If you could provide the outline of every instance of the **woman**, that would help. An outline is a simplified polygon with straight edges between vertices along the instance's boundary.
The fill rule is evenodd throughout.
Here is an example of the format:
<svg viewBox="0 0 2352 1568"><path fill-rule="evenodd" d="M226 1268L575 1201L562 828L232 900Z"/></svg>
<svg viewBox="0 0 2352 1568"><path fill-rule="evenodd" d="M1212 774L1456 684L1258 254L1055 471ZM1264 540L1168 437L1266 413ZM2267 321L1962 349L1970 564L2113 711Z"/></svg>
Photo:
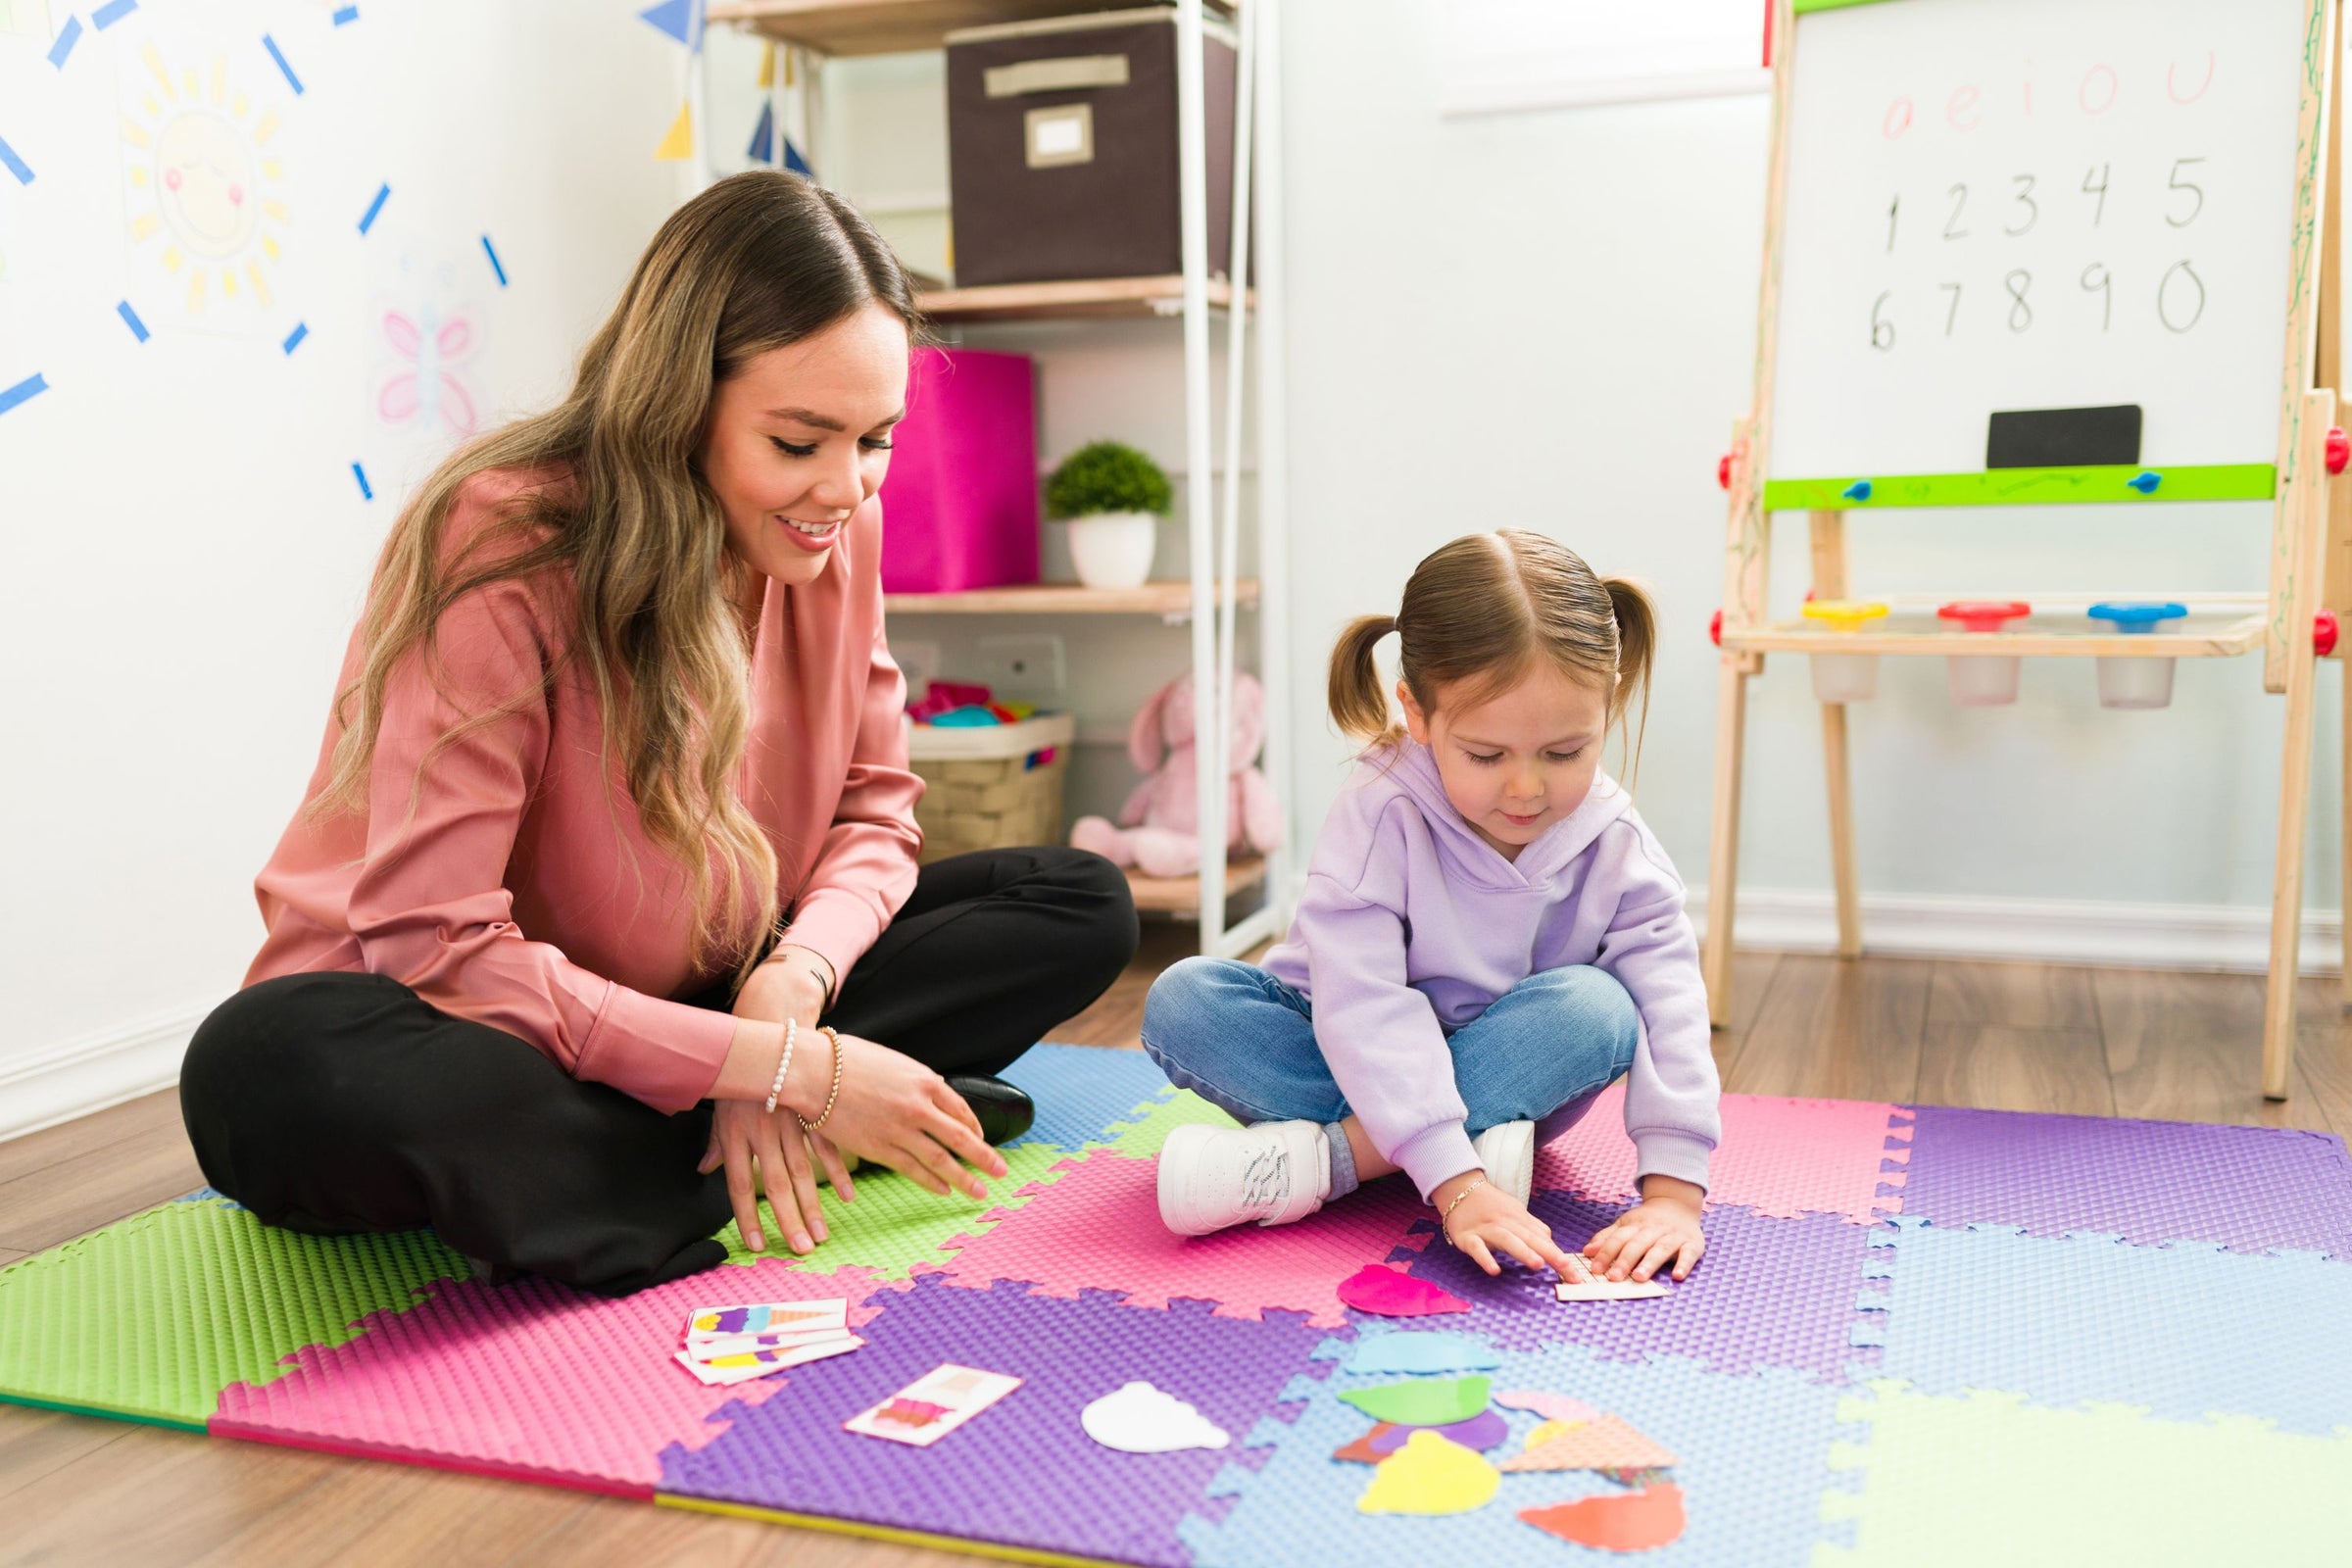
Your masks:
<svg viewBox="0 0 2352 1568"><path fill-rule="evenodd" d="M1007 1169L991 1147L1029 1125L1027 1098L992 1075L1102 992L1133 953L1137 923L1122 876L1100 858L1054 848L983 852L919 868L901 676L883 641L878 490L904 402L914 303L900 264L851 207L795 175L755 172L717 183L663 223L560 406L480 439L448 462L408 506L382 553L305 803L256 885L268 935L242 989L200 1026L182 1068L182 1113L207 1179L270 1223L323 1233L431 1227L489 1273L531 1272L618 1295L717 1264L730 1211L754 1250L764 1247L755 1184L797 1253L825 1240L817 1177L852 1200L851 1160L875 1160L943 1195Z"/></svg>

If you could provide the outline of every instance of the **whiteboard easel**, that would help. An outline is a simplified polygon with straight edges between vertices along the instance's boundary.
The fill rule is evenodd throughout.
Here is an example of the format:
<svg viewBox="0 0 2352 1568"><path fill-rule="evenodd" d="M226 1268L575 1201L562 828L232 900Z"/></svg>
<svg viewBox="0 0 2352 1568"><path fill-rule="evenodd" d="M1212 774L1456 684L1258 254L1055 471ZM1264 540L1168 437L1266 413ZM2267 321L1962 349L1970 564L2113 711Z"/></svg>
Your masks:
<svg viewBox="0 0 2352 1568"><path fill-rule="evenodd" d="M1747 684L1772 652L1897 657L2233 657L2261 650L2264 689L2284 695L2286 715L2261 1084L2267 1098L2285 1099L2290 1084L2320 609L2352 617L2352 487L2328 485L2341 334L2333 81L2341 0L2135 0L2125 17L2104 0L1776 0L1774 114L1753 414L1736 426L1731 464L1705 974L1714 1023L1729 1020ZM2170 630L2131 636L2076 619L2028 622L2023 632L1964 633L1915 613L1858 632L1768 619L1770 519L1776 510L1807 513L1814 596L1847 596L1846 514L1891 507L2259 498L2274 505L2269 584L2240 613L2196 612ZM1986 408L2056 412L2070 404L2131 403L2147 464L1995 466L1983 442ZM1821 705L1839 956L1861 953L1845 703ZM2258 211L2285 246L2238 256L2208 240ZM2242 203L2232 221L2181 239L2214 201ZM2352 685L2345 694L2347 789L2352 789ZM2346 921L2346 977L2352 984L2352 920Z"/></svg>

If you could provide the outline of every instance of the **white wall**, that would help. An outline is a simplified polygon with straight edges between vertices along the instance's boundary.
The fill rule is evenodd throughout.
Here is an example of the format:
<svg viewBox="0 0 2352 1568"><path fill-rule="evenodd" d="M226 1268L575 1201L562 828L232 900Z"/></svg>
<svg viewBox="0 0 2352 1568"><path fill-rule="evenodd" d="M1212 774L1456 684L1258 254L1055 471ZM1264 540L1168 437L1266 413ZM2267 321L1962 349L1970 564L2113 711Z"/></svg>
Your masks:
<svg viewBox="0 0 2352 1568"><path fill-rule="evenodd" d="M28 186L0 172L0 388L38 370L52 389L0 416L0 661L11 670L0 809L8 828L0 888L0 1135L168 1079L192 1022L234 988L262 936L249 886L300 798L369 564L407 489L452 442L450 429L387 421L377 394L402 366L383 329L386 310L471 323L475 347L447 368L488 419L548 402L678 189L677 172L650 157L678 105L679 48L634 17L634 0L417 0L360 6L360 21L337 27L326 0L152 0L105 31L86 30L60 71L44 58L66 0L15 0L0 9L0 133L36 174ZM122 140L125 122L154 133L182 112L217 118L229 161L286 213L229 251L241 291L187 310L188 270L163 267L172 215L126 173L147 160ZM273 36L306 88L296 97L260 42ZM153 332L140 344L115 312L129 300ZM367 236L357 222L384 182L393 191ZM511 283L500 288L479 244L490 233ZM171 76L168 100L142 56L152 43ZM272 303L260 307L242 269L259 264ZM365 464L375 498L364 501L349 465ZM290 356L279 344L298 320L310 334ZM252 145L269 113L279 119L265 147Z"/></svg>
<svg viewBox="0 0 2352 1568"><path fill-rule="evenodd" d="M1706 878L1716 661L1704 629L1720 597L1724 504L1713 469L1749 396L1769 105L1759 96L1446 119L1435 112L1439 0L1284 0L1293 333L1291 339L1298 821L1310 834L1339 780L1347 749L1319 718L1330 639L1351 614L1392 608L1414 561L1457 533L1508 524L1549 531L1604 569L1647 578L1663 610L1664 645L1637 794L1693 889ZM1878 702L1851 710L1859 858L1865 897L1966 912L1989 940L2033 906L1957 901L2113 901L2197 907L2190 928L2232 933L2231 959L2258 954L2271 887L2281 717L2252 660L2182 662L2172 709L2139 714L2100 710L2086 663L2029 661L2016 707L1959 710L1946 701L1940 661L1887 662ZM1849 524L1856 590L1969 593L2261 589L2269 524L2266 506L1871 515ZM1820 912L1829 882L1818 722L1800 660L1773 659L1751 701L1741 895L1756 908ZM2309 852L2309 903L2335 906L2338 823L2316 810ZM1807 578L1802 519L1790 517L1776 542L1775 598L1788 614ZM2336 675L2324 675L2315 792L2336 792ZM2067 915L2088 925L2143 922L2147 911L2108 905Z"/></svg>

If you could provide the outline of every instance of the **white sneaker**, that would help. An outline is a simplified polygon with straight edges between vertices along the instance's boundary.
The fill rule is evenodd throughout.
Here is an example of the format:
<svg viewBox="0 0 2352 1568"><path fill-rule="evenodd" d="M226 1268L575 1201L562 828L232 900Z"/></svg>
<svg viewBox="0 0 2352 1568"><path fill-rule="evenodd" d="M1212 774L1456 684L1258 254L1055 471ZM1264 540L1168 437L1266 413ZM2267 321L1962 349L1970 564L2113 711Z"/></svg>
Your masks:
<svg viewBox="0 0 2352 1568"><path fill-rule="evenodd" d="M1163 1223L1179 1235L1201 1236L1252 1219L1263 1226L1290 1223L1316 1211L1330 1193L1329 1147L1320 1124L1296 1119L1229 1130L1195 1124L1177 1127L1168 1137L1157 1161L1157 1200Z"/></svg>
<svg viewBox="0 0 2352 1568"><path fill-rule="evenodd" d="M1528 1120L1515 1120L1491 1127L1473 1140L1474 1151L1492 1185L1513 1197L1524 1207L1532 1195L1535 1124Z"/></svg>

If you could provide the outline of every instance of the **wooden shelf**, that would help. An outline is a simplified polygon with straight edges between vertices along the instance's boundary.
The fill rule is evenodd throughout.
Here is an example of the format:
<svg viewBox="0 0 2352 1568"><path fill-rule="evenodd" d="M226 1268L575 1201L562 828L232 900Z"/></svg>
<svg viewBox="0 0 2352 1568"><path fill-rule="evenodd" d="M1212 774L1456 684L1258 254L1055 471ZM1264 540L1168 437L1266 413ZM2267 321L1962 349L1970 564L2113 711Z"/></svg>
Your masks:
<svg viewBox="0 0 2352 1568"><path fill-rule="evenodd" d="M919 292L915 298L919 310L933 321L974 323L1010 320L1169 318L1182 313L1184 279L1180 273L1148 276L994 285ZM1230 307L1232 291L1227 279L1210 278L1206 292L1210 309L1222 310ZM1250 291L1249 304L1254 308L1255 291Z"/></svg>
<svg viewBox="0 0 2352 1568"><path fill-rule="evenodd" d="M2214 658L2241 656L2261 646L2265 612L2200 610L2192 607L2188 614L2149 633L2118 633L2084 617L2031 616L2012 623L2013 629L1999 633L1970 633L1954 630L1931 612L1892 612L1870 631L1840 632L1810 621L1780 622L1743 632L1724 631L1723 649L1788 653L1952 657L2082 657Z"/></svg>
<svg viewBox="0 0 2352 1568"><path fill-rule="evenodd" d="M1146 613L1184 618L1192 613L1192 584L1187 580L1149 582L1136 589L1096 589L1077 584L1044 583L944 593L895 593L884 596L887 613L1015 613L1038 614L1090 613ZM1237 580L1237 599L1244 608L1256 605L1260 587L1254 578Z"/></svg>
<svg viewBox="0 0 2352 1568"><path fill-rule="evenodd" d="M1200 879L1197 876L1169 878L1151 877L1131 867L1126 872L1136 908L1141 911L1187 913L1199 911ZM1261 858L1248 858L1229 860L1225 875L1225 895L1229 901L1242 891L1263 883L1266 866Z"/></svg>
<svg viewBox="0 0 2352 1568"><path fill-rule="evenodd" d="M766 36L834 56L870 55L939 49L947 32L963 28L1092 13L1107 8L1099 0L712 0L707 11L707 22L745 24ZM1224 10L1232 10L1231 0L1222 0ZM1204 7L1205 14L1216 15L1215 7Z"/></svg>

